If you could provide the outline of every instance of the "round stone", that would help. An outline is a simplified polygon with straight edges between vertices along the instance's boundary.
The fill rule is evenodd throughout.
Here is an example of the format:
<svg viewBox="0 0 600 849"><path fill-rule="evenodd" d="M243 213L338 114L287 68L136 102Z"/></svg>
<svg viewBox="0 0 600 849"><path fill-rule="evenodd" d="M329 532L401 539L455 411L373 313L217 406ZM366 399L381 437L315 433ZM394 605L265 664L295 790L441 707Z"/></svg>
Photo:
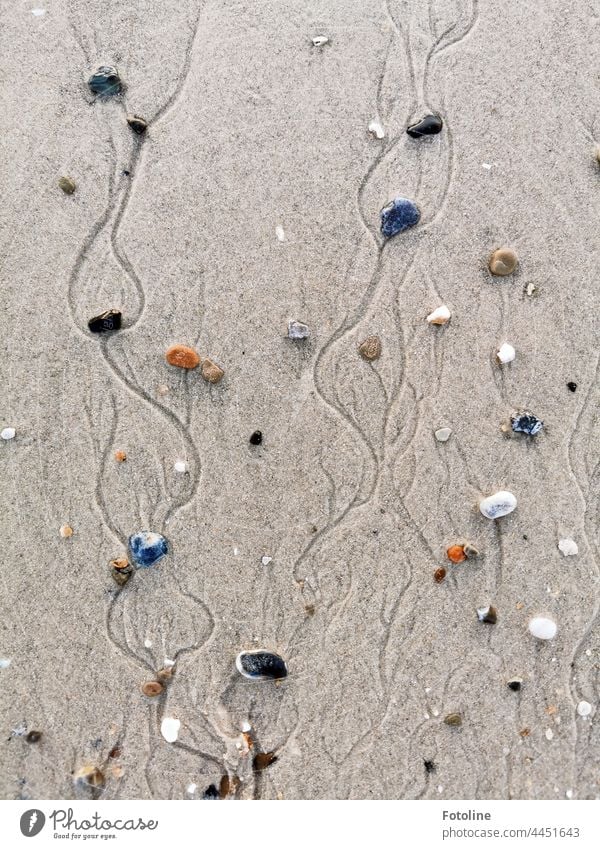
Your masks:
<svg viewBox="0 0 600 849"><path fill-rule="evenodd" d="M494 251L491 255L489 261L489 269L492 274L498 276L505 276L514 272L518 264L518 259L516 253L510 248L501 248Z"/></svg>
<svg viewBox="0 0 600 849"><path fill-rule="evenodd" d="M224 375L224 370L209 358L202 359L201 372L202 377L208 382L212 384L216 384L220 382Z"/></svg>
<svg viewBox="0 0 600 849"><path fill-rule="evenodd" d="M117 462L122 463L126 461L127 457L126 453L122 450L118 450L116 451L115 452L114 457Z"/></svg>
<svg viewBox="0 0 600 849"><path fill-rule="evenodd" d="M261 430L255 430L251 435L249 439L250 444L256 446L261 445L263 440L263 436Z"/></svg>
<svg viewBox="0 0 600 849"><path fill-rule="evenodd" d="M380 213L381 225L381 232L384 237L389 238L394 236L414 226L419 222L421 215L420 211L415 202L407 198L401 197L397 197L383 208Z"/></svg>
<svg viewBox="0 0 600 849"><path fill-rule="evenodd" d="M592 712L592 706L588 701L583 700L578 703L577 708L577 712L579 716L584 717L588 717Z"/></svg>
<svg viewBox="0 0 600 849"><path fill-rule="evenodd" d="M449 560L453 563L457 564L467 559L464 551L464 547L460 545L456 544L449 547L446 552Z"/></svg>
<svg viewBox="0 0 600 849"><path fill-rule="evenodd" d="M15 428L11 427L6 427L0 432L0 436L3 440L8 441L16 437L16 432Z"/></svg>
<svg viewBox="0 0 600 849"><path fill-rule="evenodd" d="M159 695L163 692L164 688L160 682L156 681L149 681L142 684L141 690L144 695L148 697L155 697Z"/></svg>
<svg viewBox="0 0 600 849"><path fill-rule="evenodd" d="M108 96L120 93L122 89L122 82L117 69L113 66L102 66L88 79L88 84L92 92L99 95Z"/></svg>
<svg viewBox="0 0 600 849"><path fill-rule="evenodd" d="M262 649L247 651L240 652L236 659L236 667L242 676L255 680L275 680L287 677L287 667L284 660L278 654Z"/></svg>
<svg viewBox="0 0 600 849"><path fill-rule="evenodd" d="M161 734L166 741L173 744L177 739L181 724L179 720L171 717L164 717L161 723Z"/></svg>
<svg viewBox="0 0 600 849"><path fill-rule="evenodd" d="M70 177L66 176L59 177L58 184L59 188L66 194L70 195L74 193L76 189L76 184Z"/></svg>
<svg viewBox="0 0 600 849"><path fill-rule="evenodd" d="M68 525L64 525L59 528L59 533L62 538L70 538L73 534L73 529Z"/></svg>
<svg viewBox="0 0 600 849"><path fill-rule="evenodd" d="M190 347L182 345L172 345L167 351L165 357L168 364L185 369L192 369L197 367L200 363L200 358L196 351Z"/></svg>
<svg viewBox="0 0 600 849"><path fill-rule="evenodd" d="M495 519L509 514L514 511L517 505L517 500L513 493L506 491L499 491L483 499L482 499L479 505L480 512L486 517L490 519Z"/></svg>
<svg viewBox="0 0 600 849"><path fill-rule="evenodd" d="M531 634L536 638L542 640L551 640L556 636L557 630L557 626L554 621L546 617L534 617L529 623L528 627Z"/></svg>

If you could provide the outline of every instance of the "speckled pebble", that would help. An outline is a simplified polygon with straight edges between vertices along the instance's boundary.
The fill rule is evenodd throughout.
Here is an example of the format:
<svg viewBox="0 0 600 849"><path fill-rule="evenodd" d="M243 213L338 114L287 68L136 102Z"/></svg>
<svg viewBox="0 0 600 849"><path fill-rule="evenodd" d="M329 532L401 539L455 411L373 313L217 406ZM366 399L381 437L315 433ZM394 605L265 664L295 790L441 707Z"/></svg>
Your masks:
<svg viewBox="0 0 600 849"><path fill-rule="evenodd" d="M225 372L220 366L207 357L202 359L201 367L200 371L203 378L208 382L212 384L216 384L220 382L224 376Z"/></svg>
<svg viewBox="0 0 600 849"><path fill-rule="evenodd" d="M288 325L288 338L295 340L303 340L309 338L310 334L309 326L297 320L289 320Z"/></svg>
<svg viewBox="0 0 600 849"><path fill-rule="evenodd" d="M511 416L511 425L513 432L523 433L530 436L534 436L540 432L543 427L543 423L539 418L529 411L522 411Z"/></svg>
<svg viewBox="0 0 600 849"><path fill-rule="evenodd" d="M197 352L191 347L180 344L176 344L169 347L165 354L165 358L168 364L183 369L195 369L200 363L200 358Z"/></svg>
<svg viewBox="0 0 600 849"><path fill-rule="evenodd" d="M59 188L66 194L70 195L74 193L76 189L76 184L70 177L66 176L59 177L58 184Z"/></svg>
<svg viewBox="0 0 600 849"><path fill-rule="evenodd" d="M370 361L374 361L380 358L382 351L382 346L380 338L375 335L373 335L366 338L358 347L358 351L365 360Z"/></svg>
<svg viewBox="0 0 600 849"><path fill-rule="evenodd" d="M287 667L284 660L277 654L263 649L244 651L239 653L236 659L236 667L242 676L254 680L275 680L287 677Z"/></svg>
<svg viewBox="0 0 600 849"><path fill-rule="evenodd" d="M381 225L380 227L382 235L388 239L414 226L419 222L421 215L419 208L412 200L402 197L397 197L383 208L380 213Z"/></svg>
<svg viewBox="0 0 600 849"><path fill-rule="evenodd" d="M517 505L517 500L513 493L506 491L499 491L481 500L479 506L480 512L486 517L490 519L495 519L509 514L514 511Z"/></svg>
<svg viewBox="0 0 600 849"><path fill-rule="evenodd" d="M129 545L133 559L138 566L142 568L146 568L151 566L167 554L168 548L167 540L161 535L157 533L149 531L141 531L134 534L129 537Z"/></svg>

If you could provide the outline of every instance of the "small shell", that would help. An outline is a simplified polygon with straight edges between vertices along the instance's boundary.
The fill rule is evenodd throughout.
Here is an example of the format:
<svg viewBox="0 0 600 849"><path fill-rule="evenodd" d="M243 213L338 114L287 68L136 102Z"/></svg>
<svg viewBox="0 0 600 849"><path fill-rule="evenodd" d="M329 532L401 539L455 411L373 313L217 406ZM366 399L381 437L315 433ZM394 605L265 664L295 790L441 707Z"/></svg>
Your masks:
<svg viewBox="0 0 600 849"><path fill-rule="evenodd" d="M551 640L556 636L558 628L555 622L549 618L545 617L536 617L529 621L528 627L531 634L538 639L543 640Z"/></svg>
<svg viewBox="0 0 600 849"><path fill-rule="evenodd" d="M516 353L514 347L508 343L503 343L497 352L496 356L500 364L505 364L511 362L515 359Z"/></svg>
<svg viewBox="0 0 600 849"><path fill-rule="evenodd" d="M448 427L443 427L436 430L434 434L437 441L442 443L448 441L452 433L452 429Z"/></svg>
<svg viewBox="0 0 600 849"><path fill-rule="evenodd" d="M378 121L374 120L369 123L368 127L368 131L374 136L378 139L383 139L385 136L385 131L382 125Z"/></svg>
<svg viewBox="0 0 600 849"><path fill-rule="evenodd" d="M172 346L166 351L165 358L168 364L185 369L192 369L197 367L200 363L200 358L198 354L193 348L183 345L176 344Z"/></svg>
<svg viewBox="0 0 600 849"><path fill-rule="evenodd" d="M513 493L506 491L499 491L483 499L482 499L479 505L480 512L486 517L490 519L495 519L509 514L514 511L517 505L517 500Z"/></svg>
<svg viewBox="0 0 600 849"><path fill-rule="evenodd" d="M239 653L235 661L236 667L241 675L252 680L275 680L287 677L287 667L284 660L277 654L268 651L264 649L257 650L245 651Z"/></svg>
<svg viewBox="0 0 600 849"><path fill-rule="evenodd" d="M110 566L117 570L127 570L130 566L128 559L125 557L121 557L110 561Z"/></svg>
<svg viewBox="0 0 600 849"><path fill-rule="evenodd" d="M66 194L70 195L74 193L76 189L76 184L71 178L66 176L59 177L58 184L59 188Z"/></svg>
<svg viewBox="0 0 600 849"><path fill-rule="evenodd" d="M446 552L449 560L453 563L457 564L465 560L466 560L467 556L464 551L464 546L456 544L449 547Z"/></svg>
<svg viewBox="0 0 600 849"><path fill-rule="evenodd" d="M74 533L72 528L68 525L64 525L59 528L59 533L62 538L68 538L72 537L73 533Z"/></svg>
<svg viewBox="0 0 600 849"><path fill-rule="evenodd" d="M164 739L169 743L173 743L177 740L181 724L180 720L170 717L164 717L161 723L161 733Z"/></svg>
<svg viewBox="0 0 600 849"><path fill-rule="evenodd" d="M11 427L6 427L0 432L0 436L3 440L8 441L16 437L16 432L15 428Z"/></svg>
<svg viewBox="0 0 600 849"><path fill-rule="evenodd" d="M450 320L451 316L450 311L446 305L442 305L429 314L426 319L428 323L436 325L445 325Z"/></svg>
<svg viewBox="0 0 600 849"><path fill-rule="evenodd" d="M518 264L518 259L516 253L510 248L501 248L494 251L489 258L489 269L492 274L498 276L505 276L514 272Z"/></svg>
<svg viewBox="0 0 600 849"><path fill-rule="evenodd" d="M577 544L573 539L569 538L565 538L558 541L558 547L564 556L573 556L577 555L579 550Z"/></svg>
<svg viewBox="0 0 600 849"><path fill-rule="evenodd" d="M221 381L224 375L224 370L209 358L203 358L201 366L201 375L206 381L212 384L216 384Z"/></svg>
<svg viewBox="0 0 600 849"><path fill-rule="evenodd" d="M160 682L156 681L148 681L141 686L141 690L144 695L148 697L157 697L163 692L164 688Z"/></svg>
<svg viewBox="0 0 600 849"><path fill-rule="evenodd" d="M382 351L382 346L380 338L375 335L373 335L366 338L358 347L358 351L365 360L370 361L374 361L380 358Z"/></svg>
<svg viewBox="0 0 600 849"><path fill-rule="evenodd" d="M295 340L303 340L309 338L310 332L309 328L305 323L295 320L288 320L288 338Z"/></svg>
<svg viewBox="0 0 600 849"><path fill-rule="evenodd" d="M444 716L444 723L448 725L457 727L462 725L462 716L458 713L452 713Z"/></svg>
<svg viewBox="0 0 600 849"><path fill-rule="evenodd" d="M253 769L255 772L264 770L278 760L277 755L273 752L267 752L265 753L257 753L253 759Z"/></svg>

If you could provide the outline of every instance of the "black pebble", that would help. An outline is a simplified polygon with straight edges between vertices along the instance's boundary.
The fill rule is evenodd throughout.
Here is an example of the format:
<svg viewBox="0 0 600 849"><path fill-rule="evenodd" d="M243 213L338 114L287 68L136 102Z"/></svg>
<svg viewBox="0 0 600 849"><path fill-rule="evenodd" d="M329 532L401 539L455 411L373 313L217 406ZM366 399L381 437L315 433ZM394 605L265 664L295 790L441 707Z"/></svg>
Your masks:
<svg viewBox="0 0 600 849"><path fill-rule="evenodd" d="M116 310L108 310L92 318L88 322L88 327L91 332L98 333L108 331L116 330L120 329L122 315L120 311Z"/></svg>
<svg viewBox="0 0 600 849"><path fill-rule="evenodd" d="M139 116L135 115L127 116L127 122L128 124L135 134L140 135L144 134L146 132L148 125L146 121Z"/></svg>
<svg viewBox="0 0 600 849"><path fill-rule="evenodd" d="M117 94L121 92L123 87L121 79L116 68L112 66L102 66L89 78L88 84L92 92L101 95L108 96Z"/></svg>
<svg viewBox="0 0 600 849"><path fill-rule="evenodd" d="M410 125L407 129L407 133L414 138L419 138L424 136L437 134L442 130L443 122L440 116L436 115L428 115L414 124Z"/></svg>
<svg viewBox="0 0 600 849"><path fill-rule="evenodd" d="M208 800L215 800L219 799L219 793L215 785L211 783L205 791L202 798Z"/></svg>
<svg viewBox="0 0 600 849"><path fill-rule="evenodd" d="M436 768L434 762L430 760L424 760L424 766L427 773L431 773L435 771Z"/></svg>
<svg viewBox="0 0 600 849"><path fill-rule="evenodd" d="M508 687L514 692L519 692L521 689L521 682L517 680L512 680L508 682Z"/></svg>
<svg viewBox="0 0 600 849"><path fill-rule="evenodd" d="M35 743L39 742L42 736L42 731L37 731L31 730L26 736L26 742L31 743Z"/></svg>
<svg viewBox="0 0 600 849"><path fill-rule="evenodd" d="M567 387L571 392L575 392L577 388L577 383L573 382L574 381L570 381L568 382L567 383Z"/></svg>
<svg viewBox="0 0 600 849"><path fill-rule="evenodd" d="M261 445L263 437L261 430L255 430L251 435L249 439L251 445Z"/></svg>

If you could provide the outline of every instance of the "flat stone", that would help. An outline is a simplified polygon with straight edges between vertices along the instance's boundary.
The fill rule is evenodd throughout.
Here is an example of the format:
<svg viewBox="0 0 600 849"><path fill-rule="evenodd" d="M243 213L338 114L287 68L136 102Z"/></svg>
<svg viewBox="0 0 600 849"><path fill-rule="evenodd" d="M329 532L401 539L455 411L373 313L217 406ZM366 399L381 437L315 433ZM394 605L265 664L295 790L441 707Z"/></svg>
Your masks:
<svg viewBox="0 0 600 849"><path fill-rule="evenodd" d="M452 429L448 427L443 427L436 430L434 434L437 441L442 443L448 441L452 433Z"/></svg>
<svg viewBox="0 0 600 849"><path fill-rule="evenodd" d="M494 251L489 258L489 269L492 274L498 276L505 276L514 272L518 264L518 259L515 251L510 248L501 248Z"/></svg>
<svg viewBox="0 0 600 849"><path fill-rule="evenodd" d="M389 238L394 236L414 226L419 222L421 215L419 208L412 200L402 197L397 197L383 208L380 213L381 223L381 232L384 237Z"/></svg>
<svg viewBox="0 0 600 849"><path fill-rule="evenodd" d="M88 80L88 85L93 93L103 96L109 96L118 94L122 91L123 85L117 68L113 66L101 66L96 71Z"/></svg>
<svg viewBox="0 0 600 849"><path fill-rule="evenodd" d="M523 433L530 436L534 436L542 430L543 426L543 422L536 416L532 413L527 411L522 412L511 416L511 426L513 431Z"/></svg>
<svg viewBox="0 0 600 849"><path fill-rule="evenodd" d="M141 686L141 690L144 695L148 697L154 698L161 694L164 690L164 685L157 681L147 681Z"/></svg>
<svg viewBox="0 0 600 849"><path fill-rule="evenodd" d="M302 322L295 320L290 320L288 323L288 338L295 340L304 340L310 337L310 331L308 326Z"/></svg>
<svg viewBox="0 0 600 849"><path fill-rule="evenodd" d="M128 124L132 130L135 134L140 135L144 134L147 130L148 124L145 120L139 116L135 115L128 115L126 119Z"/></svg>
<svg viewBox="0 0 600 849"><path fill-rule="evenodd" d="M381 357L382 350L382 346L380 338L376 334L368 337L358 346L358 350L362 357L368 361L374 361Z"/></svg>
<svg viewBox="0 0 600 849"><path fill-rule="evenodd" d="M109 309L98 315L91 318L88 322L88 327L91 332L96 333L118 330L121 328L122 314L121 312L115 309Z"/></svg>
<svg viewBox="0 0 600 849"><path fill-rule="evenodd" d="M197 367L200 363L200 357L194 349L185 345L175 344L168 348L165 355L166 362L173 366L185 369L192 369Z"/></svg>
<svg viewBox="0 0 600 849"><path fill-rule="evenodd" d="M70 195L74 193L76 189L76 184L71 178L66 176L59 177L58 184L59 188L66 194Z"/></svg>
<svg viewBox="0 0 600 849"><path fill-rule="evenodd" d="M216 384L220 382L225 373L223 369L209 358L203 358L201 366L201 375L206 381L212 384Z"/></svg>
<svg viewBox="0 0 600 849"><path fill-rule="evenodd" d="M140 531L129 537L129 545L134 562L141 568L148 568L158 561L167 554L168 550L167 540L160 534L149 531Z"/></svg>
<svg viewBox="0 0 600 849"><path fill-rule="evenodd" d="M513 493L506 491L499 491L481 500L479 507L481 513L486 517L490 519L495 519L509 514L514 511L517 505L517 500Z"/></svg>
<svg viewBox="0 0 600 849"><path fill-rule="evenodd" d="M412 138L420 138L424 136L439 134L443 127L443 121L439 115L429 114L424 117L420 120L409 126L406 131Z"/></svg>
<svg viewBox="0 0 600 849"><path fill-rule="evenodd" d="M462 725L462 716L458 713L450 713L444 717L444 723L450 726L458 727Z"/></svg>
<svg viewBox="0 0 600 849"><path fill-rule="evenodd" d="M242 676L255 680L275 680L287 677L287 667L284 660L277 654L268 651L263 649L258 650L244 651L239 653L236 659L236 667Z"/></svg>
<svg viewBox="0 0 600 849"><path fill-rule="evenodd" d="M528 627L531 634L538 639L543 640L550 640L555 637L558 629L556 623L548 617L536 617L529 621Z"/></svg>

